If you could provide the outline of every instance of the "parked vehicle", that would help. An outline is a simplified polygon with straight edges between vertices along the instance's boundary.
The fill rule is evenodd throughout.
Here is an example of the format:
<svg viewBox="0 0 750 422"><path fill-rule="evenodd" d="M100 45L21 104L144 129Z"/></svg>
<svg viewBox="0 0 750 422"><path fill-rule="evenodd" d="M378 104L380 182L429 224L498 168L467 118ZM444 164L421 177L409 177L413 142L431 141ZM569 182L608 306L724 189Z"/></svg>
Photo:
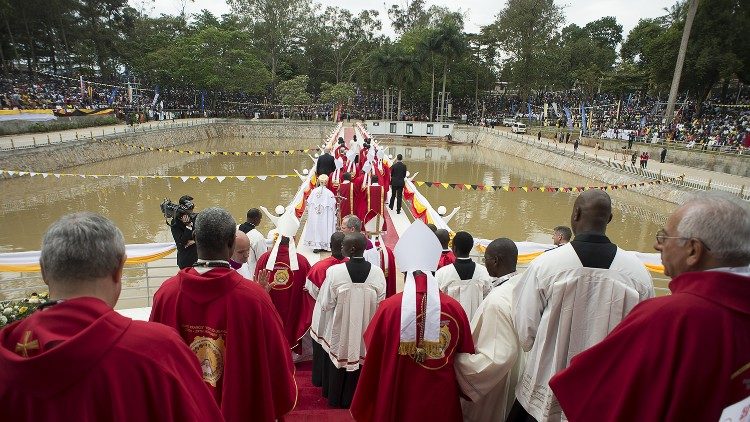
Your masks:
<svg viewBox="0 0 750 422"><path fill-rule="evenodd" d="M516 122L512 125L511 129L513 133L523 133L523 134L527 133L527 127L524 123Z"/></svg>
<svg viewBox="0 0 750 422"><path fill-rule="evenodd" d="M508 127L512 127L515 122L516 124L516 120L513 118L504 118L502 121L503 126Z"/></svg>

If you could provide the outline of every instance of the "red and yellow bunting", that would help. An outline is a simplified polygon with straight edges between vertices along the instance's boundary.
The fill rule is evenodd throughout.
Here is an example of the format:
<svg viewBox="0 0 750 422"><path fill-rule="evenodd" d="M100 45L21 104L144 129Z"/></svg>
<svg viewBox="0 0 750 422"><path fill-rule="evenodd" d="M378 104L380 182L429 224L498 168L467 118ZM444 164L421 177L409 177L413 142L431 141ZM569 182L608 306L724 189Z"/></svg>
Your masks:
<svg viewBox="0 0 750 422"><path fill-rule="evenodd" d="M23 177L27 176L33 178L37 177L46 178L54 178L59 179L63 177L76 177L85 179L89 178L93 179L108 178L135 179L178 179L184 182L191 180L197 180L202 183L208 180L215 180L220 183L227 179L235 179L241 182L256 179L263 181L273 178L285 179L288 178L297 178L297 174L280 174L258 175L128 175L106 174L85 174L69 173L43 172L8 170L0 169L0 177Z"/></svg>
<svg viewBox="0 0 750 422"><path fill-rule="evenodd" d="M225 156L277 156L292 155L302 153L318 152L318 148L266 151L212 151L190 150L148 147L140 145L129 144L113 141L98 140L104 143L147 151L166 152L171 153L193 155L212 155L216 156L220 155Z"/></svg>
<svg viewBox="0 0 750 422"><path fill-rule="evenodd" d="M594 189L612 191L610 190L627 189L651 185L661 184L663 181L657 180L658 181L643 182L628 184L589 186L565 186L561 187L545 186L521 186L470 184L454 183L448 183L436 181L414 181L414 184L419 187L424 186L438 188L461 190L487 191L524 192L544 192L548 193L561 192L580 192ZM406 189L403 194L407 196Z"/></svg>

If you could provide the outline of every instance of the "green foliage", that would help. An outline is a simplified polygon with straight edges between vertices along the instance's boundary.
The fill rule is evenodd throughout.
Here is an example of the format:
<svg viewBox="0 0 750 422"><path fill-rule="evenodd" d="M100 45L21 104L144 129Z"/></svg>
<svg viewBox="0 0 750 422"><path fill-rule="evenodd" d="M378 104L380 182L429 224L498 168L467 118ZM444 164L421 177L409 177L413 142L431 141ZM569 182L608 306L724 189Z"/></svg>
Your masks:
<svg viewBox="0 0 750 422"><path fill-rule="evenodd" d="M355 86L351 83L340 82L336 84L332 84L325 82L321 86L321 102L325 103L340 104L347 103L355 94Z"/></svg>
<svg viewBox="0 0 750 422"><path fill-rule="evenodd" d="M29 316L40 306L48 302L49 300L47 291L40 294L33 293L27 298L23 299L0 302L0 328Z"/></svg>
<svg viewBox="0 0 750 422"><path fill-rule="evenodd" d="M308 75L300 75L288 80L279 82L277 89L281 104L288 105L305 105L311 103L311 97L307 90L309 79Z"/></svg>

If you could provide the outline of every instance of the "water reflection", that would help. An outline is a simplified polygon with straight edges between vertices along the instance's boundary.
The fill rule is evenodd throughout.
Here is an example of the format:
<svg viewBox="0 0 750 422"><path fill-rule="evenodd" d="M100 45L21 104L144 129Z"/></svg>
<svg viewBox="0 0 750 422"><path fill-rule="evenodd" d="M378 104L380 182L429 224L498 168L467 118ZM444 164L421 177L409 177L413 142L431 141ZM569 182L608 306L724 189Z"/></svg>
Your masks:
<svg viewBox="0 0 750 422"><path fill-rule="evenodd" d="M235 179L182 182L178 179L154 179L54 177L43 178L37 176L2 181L3 201L0 210L3 223L0 229L0 251L38 250L41 237L49 224L64 214L81 210L92 210L108 216L123 230L127 243L138 243L171 241L171 237L159 211L159 204L166 196L175 200L183 194L192 194L199 209L211 206L226 207L240 223L248 208L263 205L270 207L288 202L300 184L297 178L240 181ZM461 210L449 224L455 230L464 229L483 239L506 236L516 240L550 241L552 227L569 224L571 207L577 193L520 192L455 190L423 186L419 189L434 206L444 205L449 209L460 206ZM395 155L401 152L410 171L419 173L416 180L456 183L524 186L570 186L601 185L601 182L570 174L483 148L430 142L407 142L389 146L388 153ZM146 152L100 163L66 169L64 173L142 175L243 175L290 174L311 165L311 159L302 153L289 156L229 156L189 155L160 152ZM627 191L612 191L615 213L608 232L611 239L623 248L645 251L652 251L653 236L675 205ZM260 149L252 139L213 139L182 146L186 149L233 151ZM314 143L288 140L274 142L274 149L309 148ZM270 230L270 223L263 221L261 231Z"/></svg>

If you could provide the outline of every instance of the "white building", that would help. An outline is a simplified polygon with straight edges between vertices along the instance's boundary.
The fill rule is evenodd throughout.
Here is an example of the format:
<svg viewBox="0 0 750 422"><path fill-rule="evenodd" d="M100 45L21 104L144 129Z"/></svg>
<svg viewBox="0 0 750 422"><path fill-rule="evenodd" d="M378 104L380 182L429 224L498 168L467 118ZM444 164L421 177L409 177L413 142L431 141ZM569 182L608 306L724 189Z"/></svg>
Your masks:
<svg viewBox="0 0 750 422"><path fill-rule="evenodd" d="M452 134L455 123L443 122L430 122L408 121L393 121L367 120L365 124L367 131L374 136L394 136L417 137L444 137Z"/></svg>

